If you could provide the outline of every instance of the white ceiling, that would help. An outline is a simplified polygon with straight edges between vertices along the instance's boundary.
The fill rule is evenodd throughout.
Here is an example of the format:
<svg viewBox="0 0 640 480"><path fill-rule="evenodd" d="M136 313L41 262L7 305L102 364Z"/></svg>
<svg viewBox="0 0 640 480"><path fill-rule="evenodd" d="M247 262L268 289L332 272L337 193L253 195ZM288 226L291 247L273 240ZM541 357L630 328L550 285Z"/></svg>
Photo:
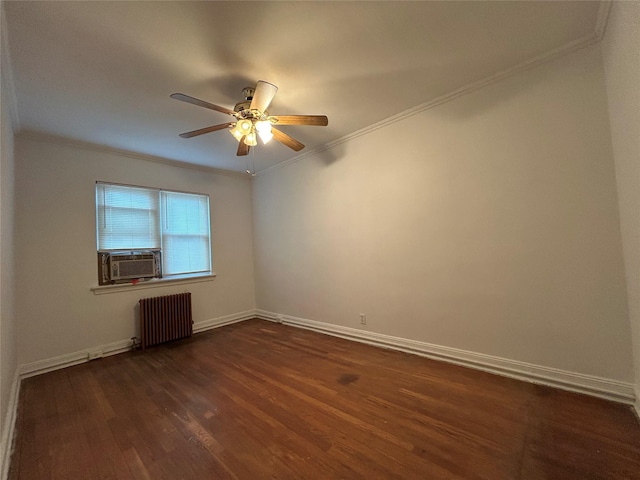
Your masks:
<svg viewBox="0 0 640 480"><path fill-rule="evenodd" d="M384 119L555 50L592 37L598 28L600 3L591 1L497 2L327 2L240 2L110 2L4 1L19 128L169 159L242 172L250 159L259 171L300 154L276 142L254 148L250 157L235 157L237 142L224 130L189 139L180 139L177 134L228 121L227 115L170 99L170 93L180 92L229 108L242 99L241 89L263 79L280 87L269 111L273 114L323 114L329 117L329 127L288 126L281 129L307 145L305 151L316 149Z"/></svg>

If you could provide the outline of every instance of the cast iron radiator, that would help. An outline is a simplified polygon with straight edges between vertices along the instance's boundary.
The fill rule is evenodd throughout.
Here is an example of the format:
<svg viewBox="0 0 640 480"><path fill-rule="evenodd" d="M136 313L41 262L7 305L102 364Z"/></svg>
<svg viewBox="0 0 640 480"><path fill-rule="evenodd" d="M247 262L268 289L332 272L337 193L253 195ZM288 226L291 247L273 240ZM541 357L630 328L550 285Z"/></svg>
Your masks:
<svg viewBox="0 0 640 480"><path fill-rule="evenodd" d="M192 336L193 327L191 301L191 292L149 298L139 299L140 315L140 325L141 345L142 349L153 345Z"/></svg>

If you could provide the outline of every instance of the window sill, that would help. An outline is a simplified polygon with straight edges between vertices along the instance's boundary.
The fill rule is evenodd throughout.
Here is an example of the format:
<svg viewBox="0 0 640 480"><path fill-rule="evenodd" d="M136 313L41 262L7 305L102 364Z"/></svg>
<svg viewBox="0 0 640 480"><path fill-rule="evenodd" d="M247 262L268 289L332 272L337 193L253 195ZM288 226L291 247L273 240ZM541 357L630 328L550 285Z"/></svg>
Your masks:
<svg viewBox="0 0 640 480"><path fill-rule="evenodd" d="M204 275L186 275L174 276L170 278L151 279L145 281L141 281L135 284L131 283L127 283L110 285L100 285L90 287L91 291L96 295L115 293L127 291L156 288L173 285L188 284L213 281L217 277L215 273Z"/></svg>

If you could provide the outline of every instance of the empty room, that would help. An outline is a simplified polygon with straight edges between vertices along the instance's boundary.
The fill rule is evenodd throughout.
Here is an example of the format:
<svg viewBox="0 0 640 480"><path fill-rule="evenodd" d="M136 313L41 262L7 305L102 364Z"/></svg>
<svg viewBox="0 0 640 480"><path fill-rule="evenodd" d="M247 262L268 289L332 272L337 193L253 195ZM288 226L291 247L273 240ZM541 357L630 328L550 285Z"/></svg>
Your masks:
<svg viewBox="0 0 640 480"><path fill-rule="evenodd" d="M0 433L0 480L81 479L439 479L530 480L640 479L640 1L23 1L0 2Z"/></svg>

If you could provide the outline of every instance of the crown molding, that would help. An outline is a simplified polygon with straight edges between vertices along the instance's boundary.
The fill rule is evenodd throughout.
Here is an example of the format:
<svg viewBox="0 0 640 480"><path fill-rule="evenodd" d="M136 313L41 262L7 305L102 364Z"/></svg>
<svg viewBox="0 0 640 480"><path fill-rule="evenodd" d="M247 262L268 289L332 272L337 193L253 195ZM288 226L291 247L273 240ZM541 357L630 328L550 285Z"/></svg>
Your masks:
<svg viewBox="0 0 640 480"><path fill-rule="evenodd" d="M2 89L6 94L5 99L9 104L9 114L14 132L20 131L20 124L14 78L11 59L8 32L6 20L5 0L0 3L0 59L0 82L2 85Z"/></svg>
<svg viewBox="0 0 640 480"><path fill-rule="evenodd" d="M613 2L613 0L604 0L600 2L599 9L594 30L595 35L598 37L598 41L602 40L605 34L609 16Z"/></svg>
<svg viewBox="0 0 640 480"><path fill-rule="evenodd" d="M327 143L286 160L256 172L255 177L268 174L314 155L373 132L377 130L458 98L475 91L551 61L589 46L602 40L605 31L612 0L600 2L596 23L593 32L578 39L524 61L512 67L503 70L477 81L418 105L349 134L338 139Z"/></svg>
<svg viewBox="0 0 640 480"><path fill-rule="evenodd" d="M189 163L125 150L73 139L29 130L30 131L22 131L17 134L17 138L83 149L101 153L111 154L175 167L193 170L219 175L244 178L246 179L250 178L244 173Z"/></svg>

